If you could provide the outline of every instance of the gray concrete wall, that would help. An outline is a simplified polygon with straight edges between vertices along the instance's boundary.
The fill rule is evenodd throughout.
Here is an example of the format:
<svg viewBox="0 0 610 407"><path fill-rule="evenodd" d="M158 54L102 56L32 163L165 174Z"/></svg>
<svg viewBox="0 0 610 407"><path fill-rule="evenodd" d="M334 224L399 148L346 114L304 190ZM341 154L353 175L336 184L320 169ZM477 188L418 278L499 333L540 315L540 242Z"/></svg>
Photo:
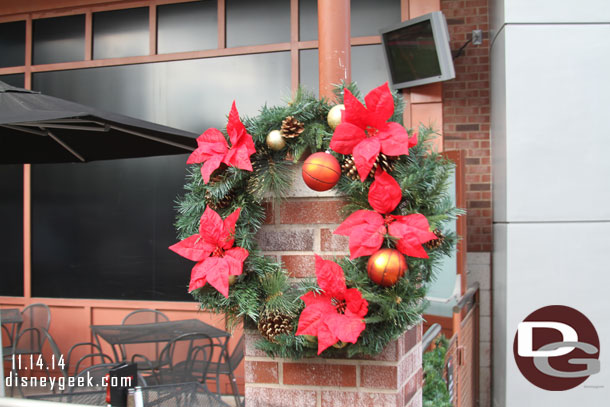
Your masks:
<svg viewBox="0 0 610 407"><path fill-rule="evenodd" d="M590 0L575 2L568 0L495 0L490 3L491 9L492 149L494 195L493 310L493 406L519 407L549 405L561 407L606 405L610 396L610 320L609 270L610 237L610 79L610 0ZM531 384L520 374L514 359L512 347L518 324L536 309L553 304L570 306L585 314L595 326L601 342L601 371L574 389L560 392L545 391Z"/></svg>

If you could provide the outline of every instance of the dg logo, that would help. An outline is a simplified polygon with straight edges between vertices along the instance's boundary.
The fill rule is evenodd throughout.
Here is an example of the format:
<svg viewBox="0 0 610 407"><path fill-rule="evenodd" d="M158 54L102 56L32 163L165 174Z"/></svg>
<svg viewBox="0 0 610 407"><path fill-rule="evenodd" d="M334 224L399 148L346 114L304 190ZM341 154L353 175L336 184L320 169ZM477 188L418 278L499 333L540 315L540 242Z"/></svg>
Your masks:
<svg viewBox="0 0 610 407"><path fill-rule="evenodd" d="M553 305L538 309L532 313L519 324L513 345L513 350L517 366L525 378L536 386L546 390L555 391L562 391L571 389L581 384L590 376L600 371L600 364L599 360L600 346L598 335L593 325L587 317L575 309L565 306Z"/></svg>

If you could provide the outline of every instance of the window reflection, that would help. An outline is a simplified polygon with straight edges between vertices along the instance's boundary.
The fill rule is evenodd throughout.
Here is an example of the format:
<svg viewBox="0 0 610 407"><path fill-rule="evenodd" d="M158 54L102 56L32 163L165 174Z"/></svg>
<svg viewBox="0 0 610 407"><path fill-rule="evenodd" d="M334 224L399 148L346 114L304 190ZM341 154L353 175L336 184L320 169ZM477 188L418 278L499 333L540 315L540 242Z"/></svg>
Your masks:
<svg viewBox="0 0 610 407"><path fill-rule="evenodd" d="M318 57L318 49L300 50L299 69L300 85L317 95L319 94L319 80Z"/></svg>
<svg viewBox="0 0 610 407"><path fill-rule="evenodd" d="M15 21L17 22L0 23L0 67L20 66L25 64L25 21Z"/></svg>
<svg viewBox="0 0 610 407"><path fill-rule="evenodd" d="M299 40L301 41L318 40L318 28L317 5L317 0L299 0Z"/></svg>
<svg viewBox="0 0 610 407"><path fill-rule="evenodd" d="M33 20L33 64L44 64L84 60L85 36L85 15L74 15L70 16Z"/></svg>
<svg viewBox="0 0 610 407"><path fill-rule="evenodd" d="M183 190L186 155L74 164L48 164L32 166L32 295L44 297L167 300L189 300L186 290L193 263L169 251L167 247L176 242L174 200ZM39 73L33 74L33 88L45 93L116 112L200 133L210 127L224 128L233 99L242 117L256 115L261 106L281 103L283 97L290 95L290 52L272 53L158 63Z"/></svg>
<svg viewBox="0 0 610 407"><path fill-rule="evenodd" d="M157 7L158 29L158 37L157 46L159 54L168 53L193 51L217 48L218 42L217 0L208 0L198 2L162 5Z"/></svg>
<svg viewBox="0 0 610 407"><path fill-rule="evenodd" d="M9 85L21 88L25 87L24 86L24 74L8 74L6 75L0 75L0 81L7 83Z"/></svg>
<svg viewBox="0 0 610 407"><path fill-rule="evenodd" d="M226 0L226 19L227 23L226 34L227 47L231 47L277 43L286 42L290 42L290 1L282 0L267 0L263 2L248 0Z"/></svg>
<svg viewBox="0 0 610 407"><path fill-rule="evenodd" d="M352 80L356 82L360 91L364 94L368 93L372 89L389 80L384 58L383 49L381 44L374 44L376 45L352 46L351 50L352 70Z"/></svg>
<svg viewBox="0 0 610 407"><path fill-rule="evenodd" d="M2 226L0 230L0 267L2 279L0 286L0 296L23 296L23 165L0 165L0 189L1 193L0 206L0 219L2 219ZM0 75L0 80L4 79Z"/></svg>
<svg viewBox="0 0 610 407"><path fill-rule="evenodd" d="M93 13L93 59L99 59L147 55L149 52L149 9L146 7L139 8Z"/></svg>
<svg viewBox="0 0 610 407"><path fill-rule="evenodd" d="M401 9L400 0L377 0L373 1L367 0L351 0L351 37L364 36L368 36L379 35L379 30L385 27L401 22Z"/></svg>

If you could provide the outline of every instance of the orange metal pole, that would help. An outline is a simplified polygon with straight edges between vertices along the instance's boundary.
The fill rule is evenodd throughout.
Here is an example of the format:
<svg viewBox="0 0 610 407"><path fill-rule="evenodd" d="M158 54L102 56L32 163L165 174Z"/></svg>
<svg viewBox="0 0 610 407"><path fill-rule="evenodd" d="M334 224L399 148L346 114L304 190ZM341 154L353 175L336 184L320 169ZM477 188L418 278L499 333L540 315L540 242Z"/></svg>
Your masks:
<svg viewBox="0 0 610 407"><path fill-rule="evenodd" d="M23 276L24 286L23 296L28 299L31 297L31 164L24 164L23 169L23 262L24 272Z"/></svg>
<svg viewBox="0 0 610 407"><path fill-rule="evenodd" d="M31 296L31 164L24 164L23 169L23 272L24 290L23 292L24 298L29 299ZM26 70L24 74L24 87L31 90L32 82L32 75L31 71L32 59L32 47L33 25L31 15L26 19L26 31L25 64Z"/></svg>
<svg viewBox="0 0 610 407"><path fill-rule="evenodd" d="M333 89L335 84L340 84L342 80L351 82L350 18L350 0L318 0L318 28L319 50L319 89L320 97L325 97L330 99L334 99Z"/></svg>

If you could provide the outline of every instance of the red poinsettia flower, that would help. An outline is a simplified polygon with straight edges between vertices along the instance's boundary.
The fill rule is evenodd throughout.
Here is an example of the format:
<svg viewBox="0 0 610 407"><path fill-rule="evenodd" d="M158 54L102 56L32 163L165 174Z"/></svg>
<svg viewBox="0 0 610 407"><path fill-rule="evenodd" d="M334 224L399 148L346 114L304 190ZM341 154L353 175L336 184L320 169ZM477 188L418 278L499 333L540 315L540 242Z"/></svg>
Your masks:
<svg viewBox="0 0 610 407"><path fill-rule="evenodd" d="M409 155L409 148L417 144L417 134L410 138L404 127L395 122L388 122L394 112L394 100L387 83L387 82L368 93L365 98L366 107L347 89L345 89L344 98L345 109L342 115L342 123L337 126L331 139L330 148L339 153L345 155L352 154L359 174L362 181L366 179L371 170L380 151L384 154L390 156Z"/></svg>
<svg viewBox="0 0 610 407"><path fill-rule="evenodd" d="M437 239L436 235L431 232L427 219L422 214L414 214L403 216L389 215L398 205L402 197L402 193L399 185L391 176L383 171L378 171L369 190L368 201L374 211L366 210L358 210L352 214L335 230L335 234L349 236L349 243L350 255L352 259L362 256L372 255L382 246L386 232L398 239L396 248L405 255L413 257L429 258L422 244L428 241Z"/></svg>
<svg viewBox="0 0 610 407"><path fill-rule="evenodd" d="M227 126L227 132L232 145L229 146L225 137L218 129L212 128L208 129L201 135L197 138L198 148L188 157L187 164L204 163L201 169L202 178L206 184L209 182L210 174L219 167L221 163L245 170L252 171L252 166L250 160L250 156L256 152L254 143L251 135L247 133L245 127L239 118L238 112L233 101Z"/></svg>
<svg viewBox="0 0 610 407"><path fill-rule="evenodd" d="M311 291L300 297L306 305L300 316L296 335L312 335L318 337L318 354L339 341L355 343L361 333L365 328L364 318L368 311L368 302L362 296L359 290L355 288L347 288L343 271L341 267L333 261L325 260L316 255L315 266L318 285L324 291L319 294Z"/></svg>
<svg viewBox="0 0 610 407"><path fill-rule="evenodd" d="M235 225L240 213L240 207L224 220L211 208L207 206L201 218L199 232L168 248L183 257L198 263L192 269L189 292L204 286L207 282L228 298L229 276L236 276L242 274L244 260L250 255L246 249L239 247L233 247L235 230Z"/></svg>

